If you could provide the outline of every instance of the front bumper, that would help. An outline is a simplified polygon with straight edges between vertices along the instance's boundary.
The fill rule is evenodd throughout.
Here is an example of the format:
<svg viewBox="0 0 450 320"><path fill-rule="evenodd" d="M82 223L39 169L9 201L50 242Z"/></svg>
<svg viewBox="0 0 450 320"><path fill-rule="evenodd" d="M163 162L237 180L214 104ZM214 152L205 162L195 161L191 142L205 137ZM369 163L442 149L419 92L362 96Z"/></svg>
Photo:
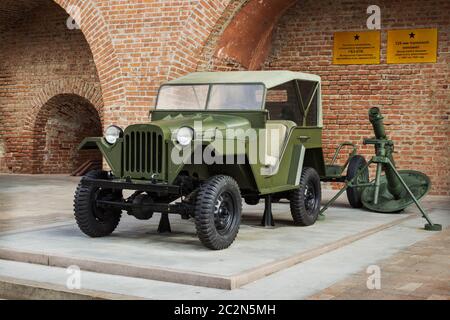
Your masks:
<svg viewBox="0 0 450 320"><path fill-rule="evenodd" d="M106 200L96 200L95 206L109 208L114 208L128 211L128 214L135 215L135 210L150 210L151 212L172 213L180 214L185 218L192 216L193 210L192 205L184 202L178 203L159 203L155 202L147 203L135 203L133 194L128 199ZM159 196L176 195L180 195L180 187L175 185L169 185L165 183L149 182L150 181L141 182L129 181L121 179L108 180L102 179L95 179L84 177L81 181L81 185L116 190L131 190L155 193Z"/></svg>
<svg viewBox="0 0 450 320"><path fill-rule="evenodd" d="M82 185L118 190L131 190L148 192L152 192L156 193L160 195L175 195L180 194L180 187L176 185L170 185L166 183L154 182L146 181L142 181L119 179L108 180L100 179L95 179L84 177L81 181Z"/></svg>

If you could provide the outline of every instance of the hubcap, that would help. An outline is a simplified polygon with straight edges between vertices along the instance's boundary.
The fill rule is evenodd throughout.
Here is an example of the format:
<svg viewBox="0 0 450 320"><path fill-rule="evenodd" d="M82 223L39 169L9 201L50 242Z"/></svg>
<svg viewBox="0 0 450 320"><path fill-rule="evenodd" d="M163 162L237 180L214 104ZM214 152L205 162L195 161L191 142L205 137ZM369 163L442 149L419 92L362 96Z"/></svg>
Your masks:
<svg viewBox="0 0 450 320"><path fill-rule="evenodd" d="M368 172L366 171L359 175L356 180L357 184L360 184L367 183L369 180ZM364 166L360 166L358 169L358 171L362 169L363 167ZM362 192L363 188L359 188L358 188L358 190L360 189Z"/></svg>
<svg viewBox="0 0 450 320"><path fill-rule="evenodd" d="M92 197L91 201L92 207L92 212L97 221L102 222L103 220L104 222L107 217L108 212L109 211L104 208L97 205L97 200L114 200L114 198L113 194L111 190L98 188L92 192Z"/></svg>
<svg viewBox="0 0 450 320"><path fill-rule="evenodd" d="M224 234L228 232L232 225L234 219L235 211L234 204L233 200L231 196L228 192L223 192L225 193L220 194L216 201L214 209L214 221L216 229L220 234Z"/></svg>
<svg viewBox="0 0 450 320"><path fill-rule="evenodd" d="M314 186L310 183L309 182L306 186L304 194L304 203L306 210L310 213L312 212L315 206L316 199L315 194Z"/></svg>

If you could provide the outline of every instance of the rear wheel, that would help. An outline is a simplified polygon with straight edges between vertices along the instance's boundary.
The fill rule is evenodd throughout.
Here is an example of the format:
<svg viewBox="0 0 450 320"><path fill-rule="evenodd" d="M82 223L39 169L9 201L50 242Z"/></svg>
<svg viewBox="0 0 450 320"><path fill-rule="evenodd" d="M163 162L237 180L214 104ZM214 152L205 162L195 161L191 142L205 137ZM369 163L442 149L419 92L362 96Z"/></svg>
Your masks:
<svg viewBox="0 0 450 320"><path fill-rule="evenodd" d="M74 205L74 213L77 224L82 232L91 237L102 237L111 234L117 226L121 217L121 209L108 209L96 206L96 200L117 200L122 198L122 191L114 191L111 189L104 189L96 187L84 185L80 182L75 192ZM82 179L86 178L97 179L107 179L107 172L98 170L94 170L86 174Z"/></svg>
<svg viewBox="0 0 450 320"><path fill-rule="evenodd" d="M363 156L359 155L355 155L350 159L348 167L347 172L346 180L349 181L355 177L360 169L362 169L367 163ZM361 195L364 188L348 187L346 191L348 201L353 208L361 208L363 205L361 199ZM365 183L369 182L369 172L367 167L362 174L353 182L358 184Z"/></svg>
<svg viewBox="0 0 450 320"><path fill-rule="evenodd" d="M201 242L207 247L214 250L218 250L227 248L232 244L238 233L241 219L242 201L238 185L235 180L228 176L222 175L217 175L206 181L200 188L197 196L195 208L195 223L198 236Z"/></svg>
<svg viewBox="0 0 450 320"><path fill-rule="evenodd" d="M319 214L321 198L321 191L320 178L315 169L309 167L305 167L302 172L299 188L291 192L290 199L290 204L291 214L296 225L307 226L311 225L315 223Z"/></svg>

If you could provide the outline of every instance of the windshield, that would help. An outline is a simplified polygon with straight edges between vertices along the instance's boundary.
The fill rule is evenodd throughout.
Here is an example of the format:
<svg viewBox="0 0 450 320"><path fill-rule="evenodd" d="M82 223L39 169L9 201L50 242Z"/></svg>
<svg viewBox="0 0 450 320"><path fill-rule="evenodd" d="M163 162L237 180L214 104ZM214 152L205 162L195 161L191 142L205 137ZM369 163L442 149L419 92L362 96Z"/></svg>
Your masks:
<svg viewBox="0 0 450 320"><path fill-rule="evenodd" d="M224 84L202 85L168 85L162 86L159 92L156 109L161 110L252 110L261 110L263 101L264 91L264 86L261 84Z"/></svg>

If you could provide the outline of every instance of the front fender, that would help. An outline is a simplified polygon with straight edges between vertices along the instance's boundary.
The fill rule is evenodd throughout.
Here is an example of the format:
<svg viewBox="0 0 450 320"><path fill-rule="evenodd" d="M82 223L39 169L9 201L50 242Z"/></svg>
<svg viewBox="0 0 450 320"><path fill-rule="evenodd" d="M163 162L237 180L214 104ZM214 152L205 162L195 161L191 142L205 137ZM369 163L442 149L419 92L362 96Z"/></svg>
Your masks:
<svg viewBox="0 0 450 320"><path fill-rule="evenodd" d="M122 151L123 139L119 138L115 144L111 145L102 137L88 137L83 140L78 147L78 150L86 150L99 149L112 171L115 176L122 176L122 163L121 159L122 155Z"/></svg>

